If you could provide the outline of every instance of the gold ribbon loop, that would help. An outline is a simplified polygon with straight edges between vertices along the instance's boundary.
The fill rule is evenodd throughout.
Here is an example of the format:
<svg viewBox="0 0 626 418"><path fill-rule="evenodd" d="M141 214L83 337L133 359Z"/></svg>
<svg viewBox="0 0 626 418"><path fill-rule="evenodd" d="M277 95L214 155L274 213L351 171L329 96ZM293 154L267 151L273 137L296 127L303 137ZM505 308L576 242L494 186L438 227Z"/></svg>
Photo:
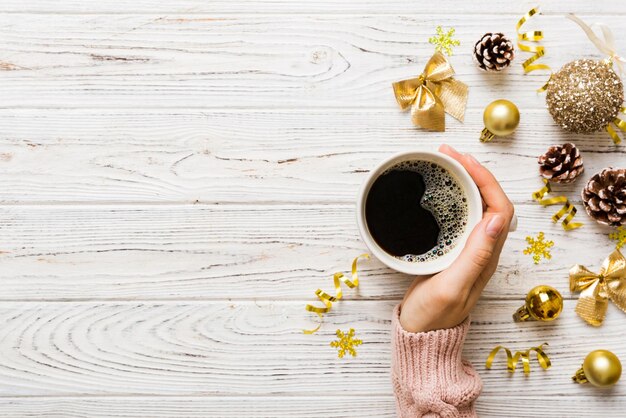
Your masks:
<svg viewBox="0 0 626 418"><path fill-rule="evenodd" d="M469 88L462 82L453 78L455 73L450 64L442 53L436 52L427 63L423 73L418 77L393 83L393 88L396 99L402 110L411 107L411 113L414 124L423 128L436 131L445 131L445 113L449 114L458 120L463 121Z"/></svg>
<svg viewBox="0 0 626 418"><path fill-rule="evenodd" d="M619 308L626 313L626 259L617 248L604 261L599 273L594 273L582 265L576 264L570 270L570 291L580 293L575 311L581 318L591 325L600 327L606 315L609 299Z"/></svg>
<svg viewBox="0 0 626 418"><path fill-rule="evenodd" d="M565 196L560 196L548 198L544 198L544 196L552 191L549 181L546 179L542 179L544 183L544 187L532 193L532 198L543 206L549 206L557 204L563 204L562 208L552 216L552 219L555 223L562 219L562 226L564 230L570 230L582 227L584 224L577 222L572 222L577 212L576 208L571 203Z"/></svg>
<svg viewBox="0 0 626 418"><path fill-rule="evenodd" d="M546 70L551 71L551 67L546 64L534 63L545 55L545 47L538 45L527 45L522 43L522 41L529 42L537 42L543 39L544 36L542 31L532 31L521 33L520 31L523 25L533 16L539 12L538 6L532 9L521 18L516 25L516 29L518 37L518 48L523 51L534 53L534 55L523 62L522 64L525 74L537 70ZM536 91L541 92L546 91L549 80L540 88Z"/></svg>
<svg viewBox="0 0 626 418"><path fill-rule="evenodd" d="M307 304L304 310L317 314L320 320L319 324L316 328L308 330L303 330L303 334L312 334L318 331L322 324L323 314L328 313L332 308L332 304L343 298L343 294L341 284L342 283L350 288L354 288L358 287L359 283L357 268L357 263L360 258L369 259L369 254L362 254L353 259L351 269L351 280L342 273L338 272L333 275L333 282L335 290L335 296L333 296L321 289L317 289L315 292L316 297L323 303L324 307L315 306L311 304Z"/></svg>
<svg viewBox="0 0 626 418"><path fill-rule="evenodd" d="M485 364L486 369L491 369L493 361L496 355L500 350L504 350L507 356L507 371L510 373L514 373L518 362L521 358L523 370L526 375L530 374L530 352L535 351L537 355L537 360L541 368L545 370L551 367L551 362L547 354L543 350L543 345L549 345L545 342L539 346L523 351L518 351L513 355L509 349L500 345L495 347L490 353Z"/></svg>
<svg viewBox="0 0 626 418"><path fill-rule="evenodd" d="M486 369L491 369L493 361L495 357L500 350L504 350L506 354L507 358L507 371L510 373L514 373L517 361L517 358L514 362L513 356L510 350L503 346L499 345L494 348L490 353L485 364Z"/></svg>

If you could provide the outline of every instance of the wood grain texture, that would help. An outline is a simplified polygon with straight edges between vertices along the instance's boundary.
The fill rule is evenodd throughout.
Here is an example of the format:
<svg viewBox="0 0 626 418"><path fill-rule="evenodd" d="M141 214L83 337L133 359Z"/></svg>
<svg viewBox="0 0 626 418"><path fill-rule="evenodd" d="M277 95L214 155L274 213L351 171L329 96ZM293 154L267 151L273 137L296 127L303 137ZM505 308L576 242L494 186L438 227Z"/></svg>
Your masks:
<svg viewBox="0 0 626 418"><path fill-rule="evenodd" d="M545 74L524 75L519 63L503 74L484 74L472 63L471 48L487 29L512 34L519 15L485 15L478 19L470 19L457 11L436 17L418 14L380 15L292 15L287 19L280 15L190 16L184 15L56 15L51 26L47 14L0 14L0 59L14 70L0 72L1 108L29 107L78 108L162 108L166 107L237 108L293 108L322 109L355 107L396 108L390 83L420 74L434 48L427 41L437 25L454 26L463 46L451 60L459 79L471 86L468 107L481 109L494 98L509 97L526 107L542 108L544 98L534 91L548 78ZM574 23L557 15L541 17L539 26L548 30L545 41L550 46L545 62L557 68L570 61L587 56L604 58L592 50L592 44ZM623 22L623 16L606 15L602 21L617 30ZM626 48L626 37L616 37L618 50Z"/></svg>
<svg viewBox="0 0 626 418"><path fill-rule="evenodd" d="M77 206L37 206L0 207L0 228L4 241L0 246L0 281L3 285L0 300L124 300L141 298L154 299L314 299L313 293L316 288L332 289L332 272L349 270L351 259L367 250L358 235L353 205L267 205L261 209L254 205L239 205ZM583 229L572 234L549 220L552 211L534 203L517 206L519 228L509 238L498 269L485 291L484 297L521 300L532 286L549 282L569 297L568 270L576 261L597 270L613 245L606 235L609 229L587 222ZM349 290L346 296L351 299L395 299L403 295L413 277L392 271L373 258L360 264L362 283L357 291ZM537 234L542 229L556 244L552 251L553 259L536 265L522 251L526 247L525 236ZM582 237L594 245L580 245Z"/></svg>
<svg viewBox="0 0 626 418"><path fill-rule="evenodd" d="M568 135L555 126L545 108L545 97L533 92L547 77L541 74L523 75L519 64L529 55L519 52L513 67L504 74L481 74L471 61L470 48L485 31L502 31L513 38L515 21L537 2L442 1L417 3L404 0L344 2L328 0L304 3L291 0L178 0L0 1L0 325L0 417L38 417L392 417L396 413L389 378L389 314L413 278L390 270L374 259L362 264L359 290L347 290L316 335L304 336L300 329L316 322L303 308L318 287L329 289L331 273L348 268L350 259L365 250L356 230L353 202L358 187L374 164L391 153L447 143L474 155L493 171L516 204L520 225L507 244L498 269L475 311L464 354L477 366L486 386L476 405L481 417L621 417L626 406L624 385L607 392L576 385L569 380L588 351L606 347L626 359L624 315L611 305L603 328L589 328L572 311L577 297L568 292L567 269L576 261L595 269L611 248L606 229L588 221L580 206L579 189L596 170L626 161L624 146L616 147L603 135ZM451 59L459 79L471 86L465 124L448 118L446 133L430 133L413 127L408 114L398 111L389 83L420 73L433 48L427 41L436 26L455 27L462 45ZM589 22L601 21L614 28L619 50L626 51L626 38L620 35L626 11L621 0L542 2L543 13L527 29L545 29L546 62L555 69L576 58L601 58L580 30L562 14L573 11ZM551 144L574 141L584 154L586 172L576 184L555 188L577 203L585 228L567 234L548 219L553 210L539 207L528 195L539 186L535 159ZM560 289L567 300L562 317L554 324L514 324L510 317L532 285L550 284ZM532 376L506 375L501 357L490 372L482 367L488 351L500 342L516 350L546 341L554 366L545 373L534 362ZM478 143L484 105L500 96L515 101L522 111L522 123L515 135L486 144ZM542 230L556 243L552 261L535 266L522 252L525 236ZM328 345L336 329L353 327L364 341L357 358L340 360Z"/></svg>
<svg viewBox="0 0 626 418"><path fill-rule="evenodd" d="M432 16L446 16L452 11L462 12L471 16L479 15L478 20L494 12L501 15L516 14L522 15L531 8L540 5L545 14L562 14L572 12L604 15L624 12L623 5L619 0L603 0L600 6L591 2L579 1L566 3L550 1L512 1L500 3L496 9L490 0L477 0L470 2L461 2L453 0L443 0L436 2L423 2L417 3L407 0L367 0L356 2L340 2L333 0L322 0L314 2L303 3L296 0L276 0L272 1L254 0L242 0L235 2L223 0L210 1L202 0L179 0L175 2L164 2L157 0L105 0L87 4L78 0L66 0L60 3L49 0L34 0L27 2L16 0L5 0L0 5L0 12L9 13L83 14L106 13L116 14L125 13L144 14L152 12L180 14L215 13L230 13L235 14L257 12L284 14L326 13L331 14L354 13L367 14L377 10L380 14L393 13L419 13Z"/></svg>
<svg viewBox="0 0 626 418"><path fill-rule="evenodd" d="M411 149L435 149L440 143L448 143L463 151L471 151L496 175L511 199L518 203L529 202L530 193L540 187L536 158L552 144L574 140L583 154L586 171L576 183L554 188L576 202L580 202L580 190L587 179L606 166L626 159L625 146L615 146L606 134L576 135L566 133L556 126L546 110L526 110L523 114L523 122L515 135L482 145L477 139L482 128L482 110L468 111L464 125L451 120L446 133L427 132L413 127L409 115L391 107L383 111L348 109L329 112L322 110L245 111L157 110L102 111L98 110L0 110L0 168L3 174L0 202L127 203L156 202L214 203L218 202L353 203L358 188L370 169L390 154Z"/></svg>
<svg viewBox="0 0 626 418"><path fill-rule="evenodd" d="M253 416L257 418L297 417L302 418L317 418L321 416L332 418L358 417L377 418L396 418L394 401L391 395L341 395L336 396L312 397L295 396L291 397L268 396L264 397L251 397L241 396L221 397L190 396L182 397L171 396L165 397L49 397L27 398L0 398L0 409L21 416L48 418L88 418L96 416L122 418L152 417L157 418L207 418L239 418L243 416ZM526 418L560 418L577 416L585 410L585 417L595 418L618 417L623 411L623 403L619 398L581 394L565 402L560 397L550 398L538 395L522 394L508 399L505 403L500 396L481 395L477 403L477 411L481 418L500 418L511 415L511 410L523 411Z"/></svg>
<svg viewBox="0 0 626 418"><path fill-rule="evenodd" d="M346 395L332 396L327 395L322 398L298 396L288 397L273 396L261 397L232 396L230 397L216 396L155 397L151 396L137 397L82 397L0 398L0 411L5 410L21 416L53 418L65 418L69 416L74 418L101 417L128 418L134 417L171 418L239 418L243 416L253 416L257 418L295 417L302 418L317 418L321 416L332 418L342 418L346 417L391 418L395 417L395 404L391 395L365 396L350 396Z"/></svg>
<svg viewBox="0 0 626 418"><path fill-rule="evenodd" d="M390 312L396 301L344 301L326 317L322 330L313 336L302 334L301 328L312 323L303 308L303 302L186 302L158 303L145 301L121 303L4 303L0 308L0 320L7 325L0 329L0 393L5 396L34 395L48 396L89 395L272 395L323 396L327 394L344 394L347 388L358 394L390 395ZM623 314L611 306L605 326L596 329L586 326L573 312L573 301L567 301L562 317L554 324L529 323L514 324L510 315L518 306L518 301L482 301L473 312L473 325L465 346L465 356L476 365L484 382L484 395L501 396L501 406L507 405L507 398L540 386L544 397L591 395L600 391L573 383L571 377L587 353L601 346L625 357ZM492 370L485 370L482 365L490 349L499 343L517 350L545 342L551 343L547 350L553 361L553 369L543 371L534 363L530 378L519 372L511 376L507 373L503 358L498 358ZM338 359L335 350L328 346L336 328L355 327L364 342L356 358ZM613 391L601 392L603 396L615 398L626 407L625 387L618 384Z"/></svg>

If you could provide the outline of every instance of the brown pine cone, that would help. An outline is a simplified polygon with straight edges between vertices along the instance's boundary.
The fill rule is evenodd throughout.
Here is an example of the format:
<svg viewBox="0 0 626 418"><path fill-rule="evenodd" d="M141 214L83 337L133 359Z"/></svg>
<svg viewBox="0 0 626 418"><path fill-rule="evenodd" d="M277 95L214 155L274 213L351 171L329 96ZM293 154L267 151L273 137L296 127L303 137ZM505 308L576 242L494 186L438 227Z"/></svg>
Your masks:
<svg viewBox="0 0 626 418"><path fill-rule="evenodd" d="M621 168L617 169L611 168L606 168L593 176L583 190L582 193L583 202L587 213L599 223L616 227L622 225L626 225L626 168Z"/></svg>
<svg viewBox="0 0 626 418"><path fill-rule="evenodd" d="M487 33L475 44L474 51L474 58L479 67L483 70L488 71L501 71L509 66L514 57L514 44L503 33Z"/></svg>
<svg viewBox="0 0 626 418"><path fill-rule="evenodd" d="M572 182L584 171L583 160L576 146L570 142L562 145L554 145L549 148L547 152L539 157L538 160L540 175L545 179L559 183L568 183Z"/></svg>

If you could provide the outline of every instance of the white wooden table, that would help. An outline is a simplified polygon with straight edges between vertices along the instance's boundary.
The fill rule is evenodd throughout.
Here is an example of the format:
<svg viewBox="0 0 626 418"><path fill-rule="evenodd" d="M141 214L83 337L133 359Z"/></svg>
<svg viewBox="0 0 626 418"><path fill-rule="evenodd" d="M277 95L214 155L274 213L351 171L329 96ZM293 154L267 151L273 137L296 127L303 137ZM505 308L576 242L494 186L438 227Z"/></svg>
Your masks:
<svg viewBox="0 0 626 418"><path fill-rule="evenodd" d="M540 184L535 159L552 144L573 141L582 149L587 172L576 184L557 188L580 206L579 190L593 173L608 165L625 165L625 146L616 147L603 135L569 135L554 125L536 88L546 79L540 74L523 75L520 64L528 55L521 53L508 73L481 74L471 61L471 46L486 31L502 31L514 37L514 24L535 2L365 0L361 1L159 0L30 0L3 0L0 4L0 416L233 417L392 417L394 412L389 373L391 312L412 278L389 270L376 260L362 264L362 285L335 306L318 335L302 335L301 328L316 323L303 309L317 287L329 288L333 271L348 269L351 258L366 250L356 230L353 201L359 184L374 163L401 150L434 148L444 141L475 156L494 172L518 208L519 227L506 246L500 267L475 311L465 351L485 381L477 407L483 417L613 417L626 415L626 382L607 392L573 384L570 378L589 350L607 347L626 360L626 316L611 305L605 325L594 330L573 313L576 296L568 292L567 269L577 261L596 269L611 249L606 230L592 223L581 210L582 230L566 233L548 219L553 210L541 208L529 196ZM430 133L413 127L409 115L397 110L390 83L420 73L433 48L427 41L437 26L455 27L462 44L451 59L459 79L471 86L465 124L449 119L446 133ZM555 68L580 57L601 58L579 28L562 16L573 11L590 22L602 21L612 27L622 51L626 51L626 5L619 0L597 2L579 0L546 3L534 27L546 30L547 62ZM511 315L531 287L545 283L558 287L567 299L563 316L553 324L512 324ZM483 368L488 351L498 343L521 350L548 341L554 368L544 373L534 362L532 376L507 375L501 359L491 372ZM516 135L484 145L478 142L484 105L500 96L515 101L522 111L522 123ZM556 242L552 261L535 266L523 252L525 236L541 231ZM354 327L364 342L357 358L338 359L329 344L336 329Z"/></svg>

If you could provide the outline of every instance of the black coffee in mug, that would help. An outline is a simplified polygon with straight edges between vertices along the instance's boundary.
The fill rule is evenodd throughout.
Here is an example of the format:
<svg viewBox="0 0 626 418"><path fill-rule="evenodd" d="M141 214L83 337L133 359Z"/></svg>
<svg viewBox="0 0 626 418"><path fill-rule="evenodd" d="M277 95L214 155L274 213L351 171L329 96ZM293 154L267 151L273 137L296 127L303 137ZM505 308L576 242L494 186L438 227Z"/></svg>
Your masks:
<svg viewBox="0 0 626 418"><path fill-rule="evenodd" d="M425 161L407 161L396 165L386 171L374 181L367 195L365 209L365 218L368 229L376 242L384 251L397 258L412 262L422 262L442 256L451 250L466 229L468 214L467 199L464 191L452 174L436 163Z"/></svg>

